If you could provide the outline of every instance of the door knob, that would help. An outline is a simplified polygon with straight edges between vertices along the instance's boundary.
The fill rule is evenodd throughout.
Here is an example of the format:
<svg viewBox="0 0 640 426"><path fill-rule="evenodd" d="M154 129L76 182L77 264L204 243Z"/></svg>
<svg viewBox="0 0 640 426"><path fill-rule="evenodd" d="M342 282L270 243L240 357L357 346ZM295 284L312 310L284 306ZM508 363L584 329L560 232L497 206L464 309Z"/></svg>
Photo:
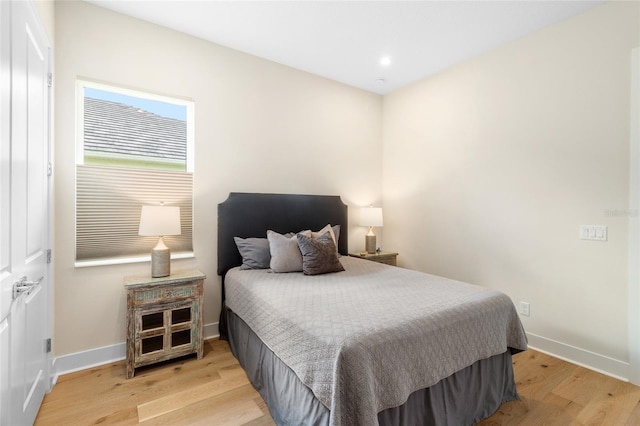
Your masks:
<svg viewBox="0 0 640 426"><path fill-rule="evenodd" d="M22 293L29 293L33 287L38 285L43 281L44 276L40 277L37 281L27 281L27 276L22 276L19 281L18 281L13 284L13 300L17 299Z"/></svg>

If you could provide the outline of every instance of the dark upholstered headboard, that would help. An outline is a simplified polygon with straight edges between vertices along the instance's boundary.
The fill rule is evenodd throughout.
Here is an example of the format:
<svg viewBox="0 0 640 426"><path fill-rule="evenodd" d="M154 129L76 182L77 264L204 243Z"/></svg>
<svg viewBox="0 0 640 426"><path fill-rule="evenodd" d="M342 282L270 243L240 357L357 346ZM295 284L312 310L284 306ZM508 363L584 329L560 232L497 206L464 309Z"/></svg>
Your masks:
<svg viewBox="0 0 640 426"><path fill-rule="evenodd" d="M347 254L348 248L348 214L347 207L338 196L251 193L238 193L232 192L226 201L218 205L218 275L224 276L229 269L241 265L242 261L233 237L247 238L252 237L266 238L266 231L270 229L279 233L296 232L308 229L316 231L328 224L341 226L341 230L338 243L338 249L341 254Z"/></svg>

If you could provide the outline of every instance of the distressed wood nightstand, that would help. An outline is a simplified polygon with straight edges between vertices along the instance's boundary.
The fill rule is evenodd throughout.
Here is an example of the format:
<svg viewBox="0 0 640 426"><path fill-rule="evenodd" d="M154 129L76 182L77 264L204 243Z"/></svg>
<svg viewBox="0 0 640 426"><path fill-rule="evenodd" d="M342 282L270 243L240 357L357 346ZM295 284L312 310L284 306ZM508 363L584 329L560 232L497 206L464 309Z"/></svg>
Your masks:
<svg viewBox="0 0 640 426"><path fill-rule="evenodd" d="M349 253L349 256L386 264L394 266L397 266L397 259L398 253L384 252L375 254L363 253Z"/></svg>
<svg viewBox="0 0 640 426"><path fill-rule="evenodd" d="M196 353L199 360L203 355L203 321L202 317L203 299L203 282L206 277L201 271L181 271L164 278L138 277L126 277L124 283L127 294L127 344L126 348L127 366L127 379L135 375L135 368L186 355Z"/></svg>

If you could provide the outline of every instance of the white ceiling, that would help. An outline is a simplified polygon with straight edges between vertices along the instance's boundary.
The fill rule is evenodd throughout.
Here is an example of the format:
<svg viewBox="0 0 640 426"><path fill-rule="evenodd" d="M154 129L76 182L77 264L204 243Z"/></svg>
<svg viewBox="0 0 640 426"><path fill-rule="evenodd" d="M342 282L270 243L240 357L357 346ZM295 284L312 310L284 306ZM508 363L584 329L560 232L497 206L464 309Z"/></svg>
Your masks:
<svg viewBox="0 0 640 426"><path fill-rule="evenodd" d="M86 0L91 3L270 60L380 94L387 93L537 30L583 12L604 1L485 1L210 1L124 0ZM385 55L391 59L391 65L383 66L378 62Z"/></svg>

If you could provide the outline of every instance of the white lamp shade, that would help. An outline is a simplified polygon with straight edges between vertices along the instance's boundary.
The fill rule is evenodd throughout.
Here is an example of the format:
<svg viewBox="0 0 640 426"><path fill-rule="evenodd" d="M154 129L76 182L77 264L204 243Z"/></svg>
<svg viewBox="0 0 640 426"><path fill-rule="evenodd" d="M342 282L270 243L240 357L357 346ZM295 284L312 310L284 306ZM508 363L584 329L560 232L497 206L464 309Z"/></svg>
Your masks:
<svg viewBox="0 0 640 426"><path fill-rule="evenodd" d="M176 206L142 206L139 228L139 235L144 236L156 236L179 235L181 234L180 212L180 208Z"/></svg>
<svg viewBox="0 0 640 426"><path fill-rule="evenodd" d="M383 219L382 208L370 207L361 209L360 221L360 225L362 226L379 227L383 226Z"/></svg>

